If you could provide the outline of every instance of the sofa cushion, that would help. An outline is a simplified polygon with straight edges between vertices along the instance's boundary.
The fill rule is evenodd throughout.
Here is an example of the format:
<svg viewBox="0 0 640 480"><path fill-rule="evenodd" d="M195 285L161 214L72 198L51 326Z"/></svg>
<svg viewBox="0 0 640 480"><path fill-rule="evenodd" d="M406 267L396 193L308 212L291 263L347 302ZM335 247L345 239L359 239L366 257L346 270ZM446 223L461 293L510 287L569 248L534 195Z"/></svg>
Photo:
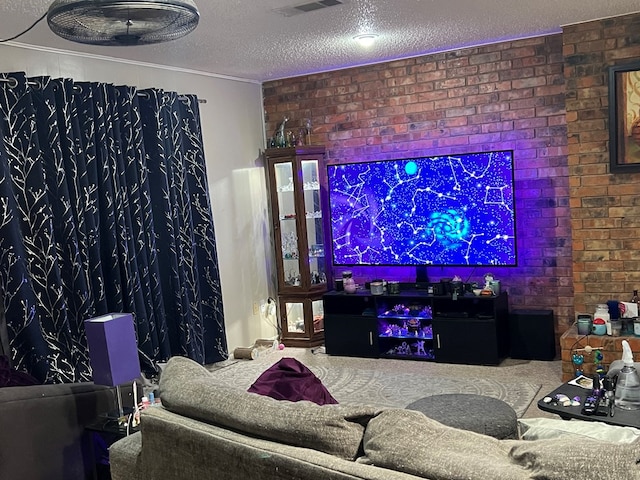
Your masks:
<svg viewBox="0 0 640 480"><path fill-rule="evenodd" d="M293 402L276 400L270 397L249 393L227 385L217 380L215 375L194 361L181 357L171 357L162 374L159 385L163 406L173 412L212 424L218 425L262 438L317 450L347 459L354 459L359 453L365 426L369 420L379 412L379 407L351 405L328 405L320 406L308 401Z"/></svg>
<svg viewBox="0 0 640 480"><path fill-rule="evenodd" d="M585 421L574 419L569 421L555 418L527 418L518 420L521 433L521 439L526 440L536 440L557 438L563 436L568 436L573 437L574 441L580 441L584 438L608 441L619 443L631 443L640 441L640 429L632 427L612 425L601 422L593 421Z"/></svg>
<svg viewBox="0 0 640 480"><path fill-rule="evenodd" d="M429 479L466 480L522 480L530 478L524 468L509 462L508 457L510 446L502 441L477 433L445 426L419 412L410 410L387 410L370 421L364 434L364 453L374 465L400 471Z"/></svg>
<svg viewBox="0 0 640 480"><path fill-rule="evenodd" d="M368 459L378 466L397 470L431 479L464 480L523 480L527 479L564 480L576 477L578 471L580 480L603 480L640 479L640 467L636 462L640 456L640 443L622 444L585 439L578 442L570 438L560 438L534 441L518 440L498 440L478 433L460 430L440 424L419 412L407 410L387 410L369 421L364 437L364 452Z"/></svg>
<svg viewBox="0 0 640 480"><path fill-rule="evenodd" d="M598 441L590 439L579 441L567 438L557 438L548 440L530 441L517 441L510 452L511 459L531 471L531 478L550 480L565 480L575 478L582 480L640 480L640 443L622 444Z"/></svg>
<svg viewBox="0 0 640 480"><path fill-rule="evenodd" d="M268 396L278 400L300 401L305 400L321 405L338 403L314 373L297 359L285 357L281 359L262 373L254 383L249 387L248 391L254 393Z"/></svg>
<svg viewBox="0 0 640 480"><path fill-rule="evenodd" d="M518 438L518 426L516 413L511 406L499 399L475 394L459 394L444 394L427 396L408 405L407 409L422 412L428 417L448 426L484 434L499 439L509 438L513 439Z"/></svg>

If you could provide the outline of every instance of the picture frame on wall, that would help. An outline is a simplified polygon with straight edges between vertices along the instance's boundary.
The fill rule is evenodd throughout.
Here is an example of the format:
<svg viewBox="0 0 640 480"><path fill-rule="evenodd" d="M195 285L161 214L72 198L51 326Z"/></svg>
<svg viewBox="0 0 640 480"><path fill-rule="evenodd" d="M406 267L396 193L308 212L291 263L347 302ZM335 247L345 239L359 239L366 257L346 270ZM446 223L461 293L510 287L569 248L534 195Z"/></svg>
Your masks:
<svg viewBox="0 0 640 480"><path fill-rule="evenodd" d="M640 61L637 62L609 67L609 133L610 173L640 172Z"/></svg>

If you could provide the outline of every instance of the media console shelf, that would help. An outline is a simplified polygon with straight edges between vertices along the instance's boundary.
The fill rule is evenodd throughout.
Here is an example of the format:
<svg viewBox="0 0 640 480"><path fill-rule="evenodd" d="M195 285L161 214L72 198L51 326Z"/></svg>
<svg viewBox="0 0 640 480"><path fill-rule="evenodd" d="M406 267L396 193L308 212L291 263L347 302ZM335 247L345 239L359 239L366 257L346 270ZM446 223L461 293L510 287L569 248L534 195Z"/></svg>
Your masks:
<svg viewBox="0 0 640 480"><path fill-rule="evenodd" d="M506 293L496 296L460 296L454 299L450 296L435 296L421 290L405 290L398 294L373 295L368 291L361 291L351 295L344 292L328 292L323 295L325 342L326 353L333 355L412 359L451 363L497 365L509 353L508 314L508 302Z"/></svg>

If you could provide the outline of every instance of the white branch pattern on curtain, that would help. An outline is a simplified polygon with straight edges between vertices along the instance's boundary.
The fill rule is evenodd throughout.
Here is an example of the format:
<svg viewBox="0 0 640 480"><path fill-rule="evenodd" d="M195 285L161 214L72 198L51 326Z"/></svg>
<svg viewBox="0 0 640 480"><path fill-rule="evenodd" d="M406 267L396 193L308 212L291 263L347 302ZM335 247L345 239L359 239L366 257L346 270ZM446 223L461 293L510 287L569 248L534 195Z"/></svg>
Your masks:
<svg viewBox="0 0 640 480"><path fill-rule="evenodd" d="M206 364L228 358L214 228L208 189L197 98L154 89L139 92L132 87L40 77L28 79L24 73L0 74L0 101L0 287L14 366L48 383L81 381L91 379L83 322L88 318L110 312L130 312L134 314L141 362L144 371L155 372L157 362L178 354Z"/></svg>

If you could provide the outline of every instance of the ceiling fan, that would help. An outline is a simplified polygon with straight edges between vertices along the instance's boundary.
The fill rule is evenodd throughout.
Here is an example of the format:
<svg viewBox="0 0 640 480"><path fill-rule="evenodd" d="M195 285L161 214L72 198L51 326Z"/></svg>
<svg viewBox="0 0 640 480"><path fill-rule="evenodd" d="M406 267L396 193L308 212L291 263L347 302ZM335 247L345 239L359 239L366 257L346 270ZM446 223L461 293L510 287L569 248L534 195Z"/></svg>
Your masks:
<svg viewBox="0 0 640 480"><path fill-rule="evenodd" d="M199 12L193 0L54 0L50 6L46 15L50 29L57 35L68 40L85 44L109 46L133 46L171 41L187 35L197 27L199 20Z"/></svg>

